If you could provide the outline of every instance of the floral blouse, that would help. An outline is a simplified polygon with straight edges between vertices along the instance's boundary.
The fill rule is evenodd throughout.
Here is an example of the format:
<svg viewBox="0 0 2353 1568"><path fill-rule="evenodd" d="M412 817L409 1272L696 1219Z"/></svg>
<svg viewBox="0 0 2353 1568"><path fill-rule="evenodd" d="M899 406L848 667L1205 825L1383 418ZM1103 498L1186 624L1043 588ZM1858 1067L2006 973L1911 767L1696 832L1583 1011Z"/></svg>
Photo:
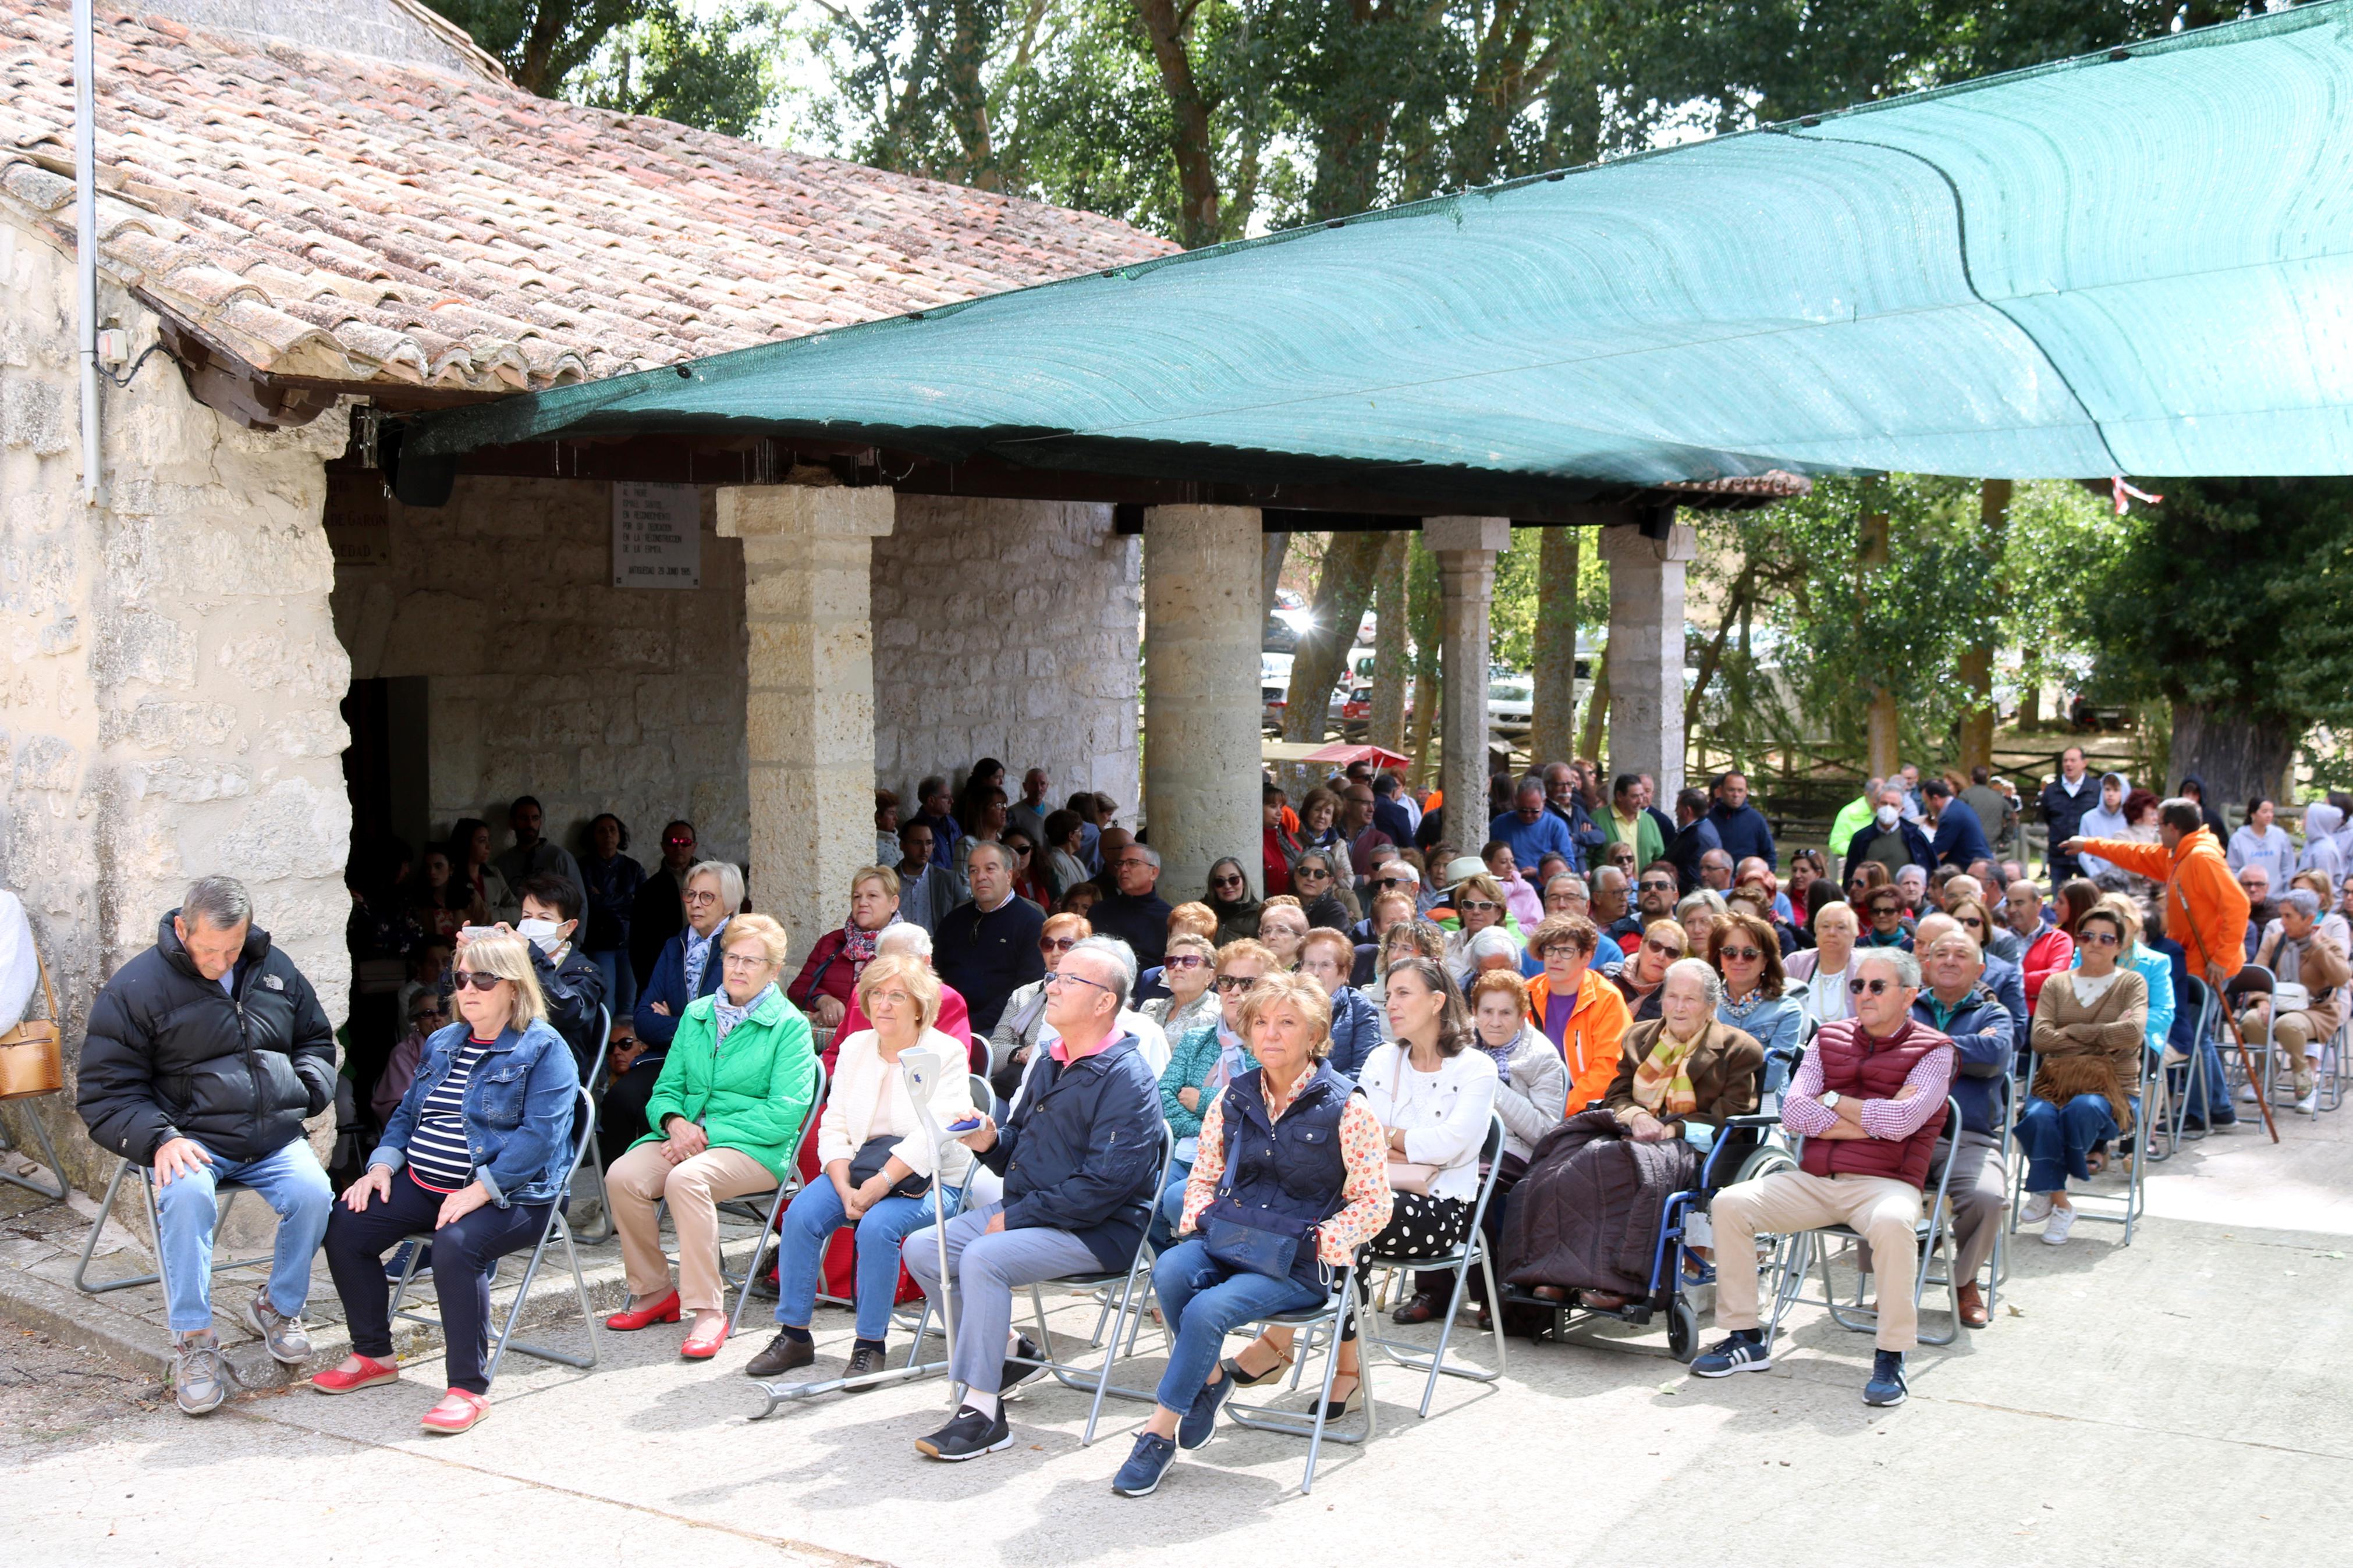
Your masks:
<svg viewBox="0 0 2353 1568"><path fill-rule="evenodd" d="M1351 1263L1357 1249L1378 1236L1389 1221L1394 1202L1388 1176L1388 1139L1378 1121L1360 1096L1351 1095L1340 1122L1340 1149L1346 1172L1341 1208L1317 1228L1320 1260L1343 1268ZM1178 1233L1189 1233L1214 1199L1223 1171L1225 1145L1222 1113L1227 1100L1222 1094L1208 1107L1201 1122L1197 1156L1186 1189ZM1304 1072L1288 1093L1279 1094L1268 1084L1270 1115L1277 1121L1314 1075Z"/></svg>

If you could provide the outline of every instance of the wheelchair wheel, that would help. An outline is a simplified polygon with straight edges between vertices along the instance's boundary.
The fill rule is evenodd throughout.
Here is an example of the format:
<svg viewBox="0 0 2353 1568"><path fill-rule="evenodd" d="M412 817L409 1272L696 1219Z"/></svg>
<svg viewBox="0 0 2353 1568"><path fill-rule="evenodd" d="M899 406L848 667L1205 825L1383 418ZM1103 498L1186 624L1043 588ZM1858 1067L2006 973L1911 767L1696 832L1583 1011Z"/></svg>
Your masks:
<svg viewBox="0 0 2353 1568"><path fill-rule="evenodd" d="M1685 1299L1678 1293L1670 1305L1667 1322L1669 1351L1675 1361L1688 1363L1698 1351L1699 1330L1696 1313Z"/></svg>
<svg viewBox="0 0 2353 1568"><path fill-rule="evenodd" d="M1730 1184L1735 1184L1780 1171L1799 1169L1798 1163L1786 1148L1770 1143L1760 1146L1746 1157Z"/></svg>

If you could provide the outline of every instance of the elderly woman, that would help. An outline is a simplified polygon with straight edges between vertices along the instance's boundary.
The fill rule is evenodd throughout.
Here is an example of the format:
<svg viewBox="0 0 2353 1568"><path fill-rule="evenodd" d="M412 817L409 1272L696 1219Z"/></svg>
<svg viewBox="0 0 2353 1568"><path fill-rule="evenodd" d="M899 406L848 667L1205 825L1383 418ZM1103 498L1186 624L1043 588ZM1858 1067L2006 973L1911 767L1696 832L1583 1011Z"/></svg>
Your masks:
<svg viewBox="0 0 2353 1568"><path fill-rule="evenodd" d="M913 958L889 956L869 964L858 984L858 1000L871 1026L842 1041L818 1131L818 1157L824 1178L807 1183L793 1199L781 1224L778 1243L777 1334L744 1368L751 1377L771 1378L814 1362L810 1324L828 1242L844 1226L856 1227L855 1339L845 1375L855 1378L882 1370L903 1237L927 1222L931 1183L942 1182L941 1200L953 1210L973 1163L972 1152L955 1139L934 1150L899 1065L903 1053L921 1046L942 1064L931 1083L926 1101L934 1123L943 1129L974 1110L959 1044L935 1028L943 987L927 965Z"/></svg>
<svg viewBox="0 0 2353 1568"><path fill-rule="evenodd" d="M710 1360L728 1337L718 1251L716 1202L772 1190L785 1180L815 1094L816 1059L809 1026L776 984L789 945L781 925L765 915L736 916L721 938L722 988L688 1005L647 1110L651 1131L607 1171L607 1184L625 1265L630 1300L607 1321L607 1328L626 1332L693 1317L680 1352L688 1359ZM679 1285L673 1289L659 1235L656 1208L665 1199L679 1245Z"/></svg>
<svg viewBox="0 0 2353 1568"><path fill-rule="evenodd" d="M1505 1126L1505 1145L1482 1227L1493 1256L1499 1258L1507 1194L1525 1173L1535 1144L1564 1119L1571 1084L1562 1056L1531 1018L1527 985L1514 973L1490 971L1476 976L1467 994L1478 1048L1495 1061L1499 1075L1493 1107ZM1399 1323L1424 1323L1440 1313L1452 1279L1450 1273L1424 1273L1416 1277L1417 1296L1392 1314ZM1479 1327L1488 1327L1483 1277L1473 1269L1467 1275L1470 1299L1479 1305Z"/></svg>
<svg viewBox="0 0 2353 1568"><path fill-rule="evenodd" d="M1285 971L1295 970L1311 922L1306 913L1293 903L1270 900L1262 911L1256 939L1272 952L1279 966Z"/></svg>
<svg viewBox="0 0 2353 1568"><path fill-rule="evenodd" d="M2346 953L2321 927L2322 902L2308 887L2296 886L2281 900L2279 917L2267 924L2254 962L2271 971L2278 984L2301 986L2306 994L2304 1006L2282 1008L2272 1026L2274 1053L2291 1075L2296 1110L2308 1117L2317 1114L2317 1079L2326 1045L2334 1037L2341 1020L2343 988L2350 977ZM2241 1027L2251 1039L2262 1038L2264 1017L2274 1003L2273 994L2258 993L2247 995Z"/></svg>
<svg viewBox="0 0 2353 1568"><path fill-rule="evenodd" d="M1519 973L1523 944L1510 933L1500 928L1491 927L1472 934L1461 950L1465 966L1455 973L1458 984L1466 989L1476 975L1495 970Z"/></svg>
<svg viewBox="0 0 2353 1568"><path fill-rule="evenodd" d="M1159 1026L1172 1045L1195 1029L1215 1021L1218 1001L1211 984L1215 972L1217 948L1209 938L1191 931L1171 931L1160 975L1167 994L1146 1001L1139 1010Z"/></svg>
<svg viewBox="0 0 2353 1568"><path fill-rule="evenodd" d="M543 999L523 939L501 932L470 941L456 961L456 1004L463 1020L437 1031L362 1176L348 1188L329 1223L323 1247L349 1326L353 1352L311 1381L319 1392L336 1394L397 1380L383 1259L386 1252L412 1234L431 1231L434 1283L444 1322L447 1394L421 1418L427 1430L450 1435L468 1430L486 1415L490 1269L498 1257L536 1245L571 1167L579 1071L571 1049L545 1019Z"/></svg>
<svg viewBox="0 0 2353 1568"><path fill-rule="evenodd" d="M1446 932L1428 920L1411 919L1399 921L1384 933L1379 942L1374 979L1357 988L1361 996L1374 1008L1376 1019L1385 1038L1388 1037L1385 977L1404 958L1419 956L1444 963Z"/></svg>
<svg viewBox="0 0 2353 1568"><path fill-rule="evenodd" d="M1789 1058L1798 1047L1806 1014L1799 998L1788 994L1780 952L1768 923L1757 914L1736 909L1722 921L1710 962L1722 980L1718 1020L1757 1040L1768 1052Z"/></svg>
<svg viewBox="0 0 2353 1568"><path fill-rule="evenodd" d="M1176 1140L1173 1163L1152 1229L1155 1247L1173 1244L1186 1179L1196 1159L1196 1141L1206 1110L1229 1081L1256 1065L1245 1046L1244 1004L1261 979L1282 972L1273 953L1259 942L1244 939L1228 944L1215 954L1215 977L1210 989L1218 1008L1216 1016L1197 1026L1180 1039L1171 1036L1171 1057L1158 1082L1164 1116ZM1329 1040L1327 1007L1325 1035L1327 1052Z"/></svg>
<svg viewBox="0 0 2353 1568"><path fill-rule="evenodd" d="M786 990L786 998L803 1010L818 1028L836 1029L841 1023L860 976L877 955L876 941L882 930L899 919L899 879L896 872L885 867L869 866L853 874L849 915L842 928L826 932L813 946L798 975Z"/></svg>
<svg viewBox="0 0 2353 1568"><path fill-rule="evenodd" d="M1346 931L1360 918L1350 885L1350 864L1345 850L1308 849L1300 856L1291 869L1292 894L1304 912L1307 925Z"/></svg>
<svg viewBox="0 0 2353 1568"><path fill-rule="evenodd" d="M1576 1289L1589 1307L1619 1310L1648 1286L1647 1271L1587 1267L1584 1260L1649 1255L1655 1231L1665 1194L1696 1185L1704 1149L1730 1119L1755 1111L1764 1048L1753 1037L1721 1021L1721 980L1714 969L1694 958L1671 963L1662 985L1662 1016L1626 1031L1616 1074L1600 1105L1552 1136L1536 1152L1513 1206L1506 1248L1507 1267L1514 1281L1535 1286L1537 1294L1558 1299ZM1618 1184L1611 1167L1630 1161L1627 1142L1653 1145L1672 1161L1672 1170L1648 1169L1641 1184L1658 1199L1631 1205L1629 1235L1599 1235L1607 1219L1591 1209L1583 1195Z"/></svg>
<svg viewBox="0 0 2353 1568"><path fill-rule="evenodd" d="M1893 881L1908 918L1915 918L1926 908L1928 876L1926 870L1915 862L1899 868Z"/></svg>
<svg viewBox="0 0 2353 1568"><path fill-rule="evenodd" d="M1841 901L1821 905L1812 919L1815 947L1791 955L1786 963L1786 973L1798 1004L1819 1026L1852 1016L1852 1005L1846 984L1852 956L1862 931L1854 907Z"/></svg>
<svg viewBox="0 0 2353 1568"><path fill-rule="evenodd" d="M1219 945L1256 934L1263 903L1252 896L1244 863L1232 857L1222 857L1210 867L1204 902L1217 921L1213 942Z"/></svg>
<svg viewBox="0 0 2353 1568"><path fill-rule="evenodd" d="M2118 962L2130 937L2126 922L2111 902L2104 900L2076 923L2076 968L2050 977L2041 991L2031 1028L2037 1061L2031 1093L2016 1121L2015 1137L2029 1163L2024 1186L2031 1197L2017 1217L2022 1226L2047 1222L2042 1238L2049 1246L2066 1243L2076 1216L2066 1191L2066 1179L2089 1180L2094 1147L2130 1130L2137 1112L2136 1097L2148 1013L2147 983L2139 973Z"/></svg>
<svg viewBox="0 0 2353 1568"><path fill-rule="evenodd" d="M1062 959L1077 943L1093 934L1090 922L1076 914L1060 912L1049 916L1041 928L1039 944L1046 976L1018 987L1010 994L990 1038L995 1064L991 1079L992 1089L1008 1100L1018 1089L1045 1024L1046 980L1058 971Z"/></svg>
<svg viewBox="0 0 2353 1568"><path fill-rule="evenodd" d="M1685 932L1689 955L1704 962L1710 958L1714 938L1718 925L1728 917L1729 906L1722 895L1711 889L1702 889L1684 896L1676 905L1676 918Z"/></svg>
<svg viewBox="0 0 2353 1568"><path fill-rule="evenodd" d="M1511 844L1501 839L1490 841L1482 848L1480 856L1489 873L1503 892L1507 912L1525 930L1532 930L1544 917L1544 902L1537 891L1520 873Z"/></svg>
<svg viewBox="0 0 2353 1568"><path fill-rule="evenodd" d="M1303 799L1298 811L1299 827L1297 841L1301 850L1335 850L1342 847L1341 836L1336 825L1340 805L1339 797L1327 788L1318 786L1310 790Z"/></svg>
<svg viewBox="0 0 2353 1568"><path fill-rule="evenodd" d="M743 902L744 886L741 870L726 861L702 861L687 871L681 883L686 926L666 942L633 1011L639 1053L612 1081L600 1106L598 1136L605 1163L608 1167L650 1130L645 1109L663 1068L667 1053L687 1005L719 989L722 973L718 938Z"/></svg>
<svg viewBox="0 0 2353 1568"><path fill-rule="evenodd" d="M1237 1077L1202 1119L1199 1155L1185 1190L1180 1228L1191 1237L1159 1256L1152 1278L1173 1346L1151 1415L1113 1486L1123 1495L1140 1498L1155 1490L1181 1447L1197 1450L1213 1436L1218 1408L1238 1383L1263 1381L1219 1355L1233 1330L1267 1315L1316 1307L1328 1298L1331 1271L1348 1267L1358 1246L1381 1232L1392 1211L1379 1125L1346 1080L1320 1061L1329 1002L1319 985L1303 976L1276 975L1256 984L1240 1016L1255 1065ZM1240 1262L1237 1244L1289 1254L1281 1274ZM1282 1368L1261 1343L1250 1348L1266 1356L1274 1373Z"/></svg>
<svg viewBox="0 0 2353 1568"><path fill-rule="evenodd" d="M1907 951L1911 950L1913 923L1905 906L1902 890L1894 885L1883 884L1864 893L1862 907L1866 921L1859 941L1862 948L1894 947Z"/></svg>
<svg viewBox="0 0 2353 1568"><path fill-rule="evenodd" d="M1660 1017L1661 990L1668 967L1688 954L1688 938L1682 924L1672 921L1659 920L1646 924L1641 941L1632 956L1611 979L1622 994L1632 1021L1638 1022Z"/></svg>

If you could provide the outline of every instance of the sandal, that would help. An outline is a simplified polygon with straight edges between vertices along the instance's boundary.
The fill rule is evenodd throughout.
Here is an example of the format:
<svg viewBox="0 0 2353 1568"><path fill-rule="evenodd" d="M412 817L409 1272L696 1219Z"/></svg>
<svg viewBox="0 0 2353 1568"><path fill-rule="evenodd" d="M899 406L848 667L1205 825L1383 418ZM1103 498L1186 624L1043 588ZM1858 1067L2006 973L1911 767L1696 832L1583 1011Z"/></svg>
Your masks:
<svg viewBox="0 0 2353 1568"><path fill-rule="evenodd" d="M1280 1380L1293 1363L1294 1356L1284 1353L1272 1368L1254 1375L1242 1367L1236 1357L1224 1358L1220 1363L1224 1375L1238 1387L1251 1387Z"/></svg>

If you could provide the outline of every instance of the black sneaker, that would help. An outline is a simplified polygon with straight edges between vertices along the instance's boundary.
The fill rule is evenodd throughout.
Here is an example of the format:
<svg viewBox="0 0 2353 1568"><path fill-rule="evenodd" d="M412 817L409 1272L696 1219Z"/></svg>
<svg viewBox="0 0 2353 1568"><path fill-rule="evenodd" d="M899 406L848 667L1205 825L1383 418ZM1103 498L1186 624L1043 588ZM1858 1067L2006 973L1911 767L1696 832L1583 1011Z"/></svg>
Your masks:
<svg viewBox="0 0 2353 1568"><path fill-rule="evenodd" d="M1739 1372L1768 1370L1772 1363L1760 1332L1750 1338L1753 1331L1735 1331L1713 1350L1695 1358L1689 1365L1693 1375L1713 1378L1727 1376Z"/></svg>
<svg viewBox="0 0 2353 1568"><path fill-rule="evenodd" d="M986 1416L966 1405L944 1427L915 1442L918 1452L939 1461L958 1462L1009 1447L1014 1441L1001 1407L996 1416Z"/></svg>
<svg viewBox="0 0 2353 1568"><path fill-rule="evenodd" d="M745 1366L745 1374L755 1379L772 1378L791 1371L812 1364L815 1359L814 1345L807 1337L796 1337L780 1329L767 1346L754 1356Z"/></svg>
<svg viewBox="0 0 2353 1568"><path fill-rule="evenodd" d="M887 1358L883 1347L862 1343L853 1350L844 1374L846 1378L854 1379L886 1371ZM871 1392L877 1384L858 1384L854 1383L844 1392L854 1393Z"/></svg>
<svg viewBox="0 0 2353 1568"><path fill-rule="evenodd" d="M1873 1406L1893 1406L1904 1403L1908 1394L1905 1352L1881 1350L1875 1352L1873 1372L1863 1391L1864 1403Z"/></svg>
<svg viewBox="0 0 2353 1568"><path fill-rule="evenodd" d="M1018 1338L1016 1354L1028 1360L1008 1359L1001 1367L998 1392L1000 1399L1011 1396L1017 1389L1047 1374L1048 1367L1030 1363L1043 1359L1043 1352L1024 1334Z"/></svg>

